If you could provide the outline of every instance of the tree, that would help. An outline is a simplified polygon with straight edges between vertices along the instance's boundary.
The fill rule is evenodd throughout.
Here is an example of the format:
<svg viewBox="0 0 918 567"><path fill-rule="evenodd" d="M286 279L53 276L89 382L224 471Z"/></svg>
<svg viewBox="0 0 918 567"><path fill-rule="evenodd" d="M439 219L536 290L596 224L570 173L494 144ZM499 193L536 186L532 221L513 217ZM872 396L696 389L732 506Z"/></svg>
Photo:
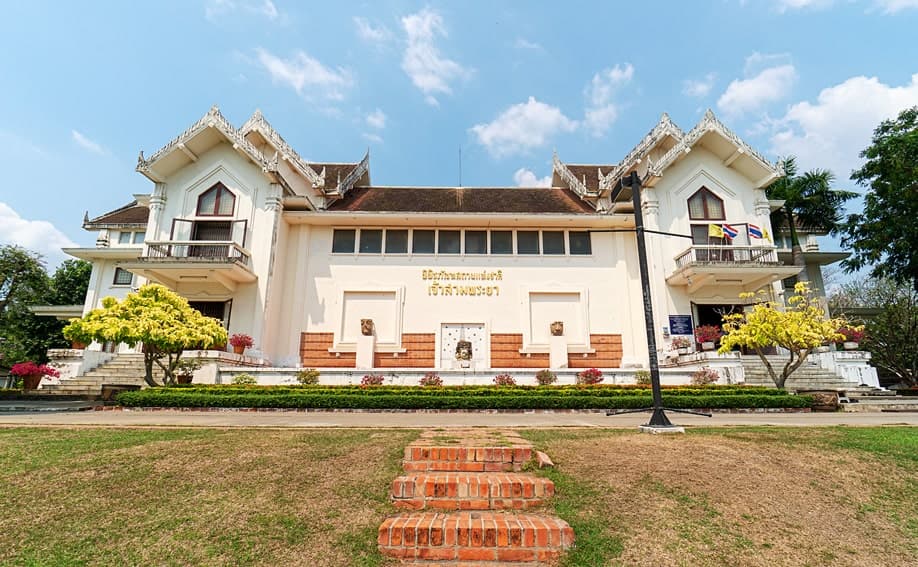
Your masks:
<svg viewBox="0 0 918 567"><path fill-rule="evenodd" d="M829 300L834 309L855 308L875 308L879 311L866 321L866 333L862 346L871 353L874 365L893 374L901 381L911 386L918 386L918 292L911 285L898 283L893 280L872 278L845 283Z"/></svg>
<svg viewBox="0 0 918 567"><path fill-rule="evenodd" d="M835 178L832 172L828 170L815 169L798 176L796 160L792 155L781 160L780 165L786 174L765 190L769 199L784 200L784 205L771 214L772 227L776 231L782 228L788 228L791 238L793 265L803 268L805 264L798 235L798 228L810 231L824 231L834 235L838 232L844 218L843 211L844 203L857 196L858 193L831 188ZM804 270L798 277L801 281L808 279Z"/></svg>
<svg viewBox="0 0 918 567"><path fill-rule="evenodd" d="M896 119L883 121L874 131L872 143L859 155L867 160L861 168L853 172L851 179L868 188L862 212L850 215L843 227L842 244L851 249L852 255L842 263L850 271L871 267L871 275L878 278L888 277L911 286L918 292L918 220L918 106L902 111Z"/></svg>
<svg viewBox="0 0 918 567"><path fill-rule="evenodd" d="M33 301L37 297L43 296L48 291L48 279L41 256L16 245L2 245L0 249L0 316L4 315L9 307L17 303Z"/></svg>
<svg viewBox="0 0 918 567"><path fill-rule="evenodd" d="M0 266L4 266L0 279L4 283L4 307L0 315L0 335L4 366L26 361L47 362L47 349L66 347L67 343L62 334L65 323L52 317L34 315L28 308L35 305L69 305L84 302L92 265L81 260L66 260L49 279L39 255L14 246L0 247Z"/></svg>
<svg viewBox="0 0 918 567"><path fill-rule="evenodd" d="M725 334L721 340L720 353L726 353L735 347L745 347L754 350L763 362L776 386L782 389L791 374L799 368L814 348L843 339L838 329L847 323L842 319L827 318L823 306L805 281L795 284L794 293L787 301L787 307L780 306L773 301L761 300L745 313L728 314L723 317ZM791 353L779 377L765 354L765 349L776 346L784 348ZM754 299L757 294L747 293L740 296L747 300ZM759 298L764 297L764 292L760 292Z"/></svg>
<svg viewBox="0 0 918 567"><path fill-rule="evenodd" d="M171 384L175 382L175 371L184 349L207 348L216 344L224 344L227 340L227 333L218 320L204 316L189 306L187 300L159 284L146 284L120 302L112 297L103 298L102 307L91 311L81 319L74 319L64 328L64 334L69 340L124 343L132 347L142 343L145 363L145 382L151 386L159 385L153 377L153 363L157 364L164 372L164 383Z"/></svg>
<svg viewBox="0 0 918 567"><path fill-rule="evenodd" d="M17 363L29 360L44 362L48 343L47 338L54 335L54 329L48 329L45 321L38 320L28 309L29 305L41 304L50 292L50 282L40 255L15 245L0 246L0 360L0 364L8 368ZM60 323L55 331L60 340Z"/></svg>

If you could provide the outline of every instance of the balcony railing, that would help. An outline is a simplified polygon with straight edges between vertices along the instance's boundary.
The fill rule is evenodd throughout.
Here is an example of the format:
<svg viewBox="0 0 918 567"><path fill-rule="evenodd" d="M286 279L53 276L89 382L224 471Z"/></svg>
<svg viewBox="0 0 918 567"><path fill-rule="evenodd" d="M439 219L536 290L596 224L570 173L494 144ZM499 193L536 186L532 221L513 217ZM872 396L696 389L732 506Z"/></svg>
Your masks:
<svg viewBox="0 0 918 567"><path fill-rule="evenodd" d="M142 258L146 260L173 260L187 262L233 262L248 267L250 260L250 253L235 242L221 241L210 241L199 240L195 241L159 241L155 242L147 241L145 252Z"/></svg>
<svg viewBox="0 0 918 567"><path fill-rule="evenodd" d="M718 245L695 245L675 257L676 270L693 265L728 266L770 266L780 264L775 246L740 246Z"/></svg>

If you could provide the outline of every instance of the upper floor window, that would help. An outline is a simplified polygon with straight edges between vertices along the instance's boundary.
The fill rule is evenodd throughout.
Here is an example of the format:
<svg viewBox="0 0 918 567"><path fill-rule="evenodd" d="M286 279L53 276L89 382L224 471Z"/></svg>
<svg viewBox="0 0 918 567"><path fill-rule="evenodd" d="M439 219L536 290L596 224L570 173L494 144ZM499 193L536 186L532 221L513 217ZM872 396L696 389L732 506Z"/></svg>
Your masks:
<svg viewBox="0 0 918 567"><path fill-rule="evenodd" d="M200 216L232 216L234 211L235 197L222 183L218 183L199 196L198 200L196 214Z"/></svg>
<svg viewBox="0 0 918 567"><path fill-rule="evenodd" d="M708 189L703 187L694 194L688 200L689 215L692 220L725 220L723 201Z"/></svg>

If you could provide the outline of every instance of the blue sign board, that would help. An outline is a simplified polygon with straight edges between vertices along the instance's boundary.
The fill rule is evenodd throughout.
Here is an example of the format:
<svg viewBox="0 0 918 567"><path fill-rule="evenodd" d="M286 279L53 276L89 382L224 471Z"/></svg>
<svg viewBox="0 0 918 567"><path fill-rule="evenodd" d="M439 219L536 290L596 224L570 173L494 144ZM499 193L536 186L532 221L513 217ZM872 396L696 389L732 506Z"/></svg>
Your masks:
<svg viewBox="0 0 918 567"><path fill-rule="evenodd" d="M670 315L669 318L670 333L673 335L694 335L694 330L693 323L691 315Z"/></svg>

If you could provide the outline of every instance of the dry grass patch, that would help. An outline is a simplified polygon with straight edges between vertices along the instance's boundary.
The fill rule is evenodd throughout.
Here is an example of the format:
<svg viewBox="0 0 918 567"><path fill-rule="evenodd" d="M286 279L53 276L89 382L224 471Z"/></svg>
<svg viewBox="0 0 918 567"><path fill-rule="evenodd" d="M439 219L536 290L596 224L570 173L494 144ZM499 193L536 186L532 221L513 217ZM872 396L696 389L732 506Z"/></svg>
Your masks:
<svg viewBox="0 0 918 567"><path fill-rule="evenodd" d="M773 431L743 431L720 429L679 436L653 436L621 431L529 432L525 435L547 450L558 466L557 481L571 490L590 490L588 501L560 514L573 523L604 519L599 536L607 538L609 553L586 561L571 553L569 565L864 565L913 565L918 552L918 494L915 487L918 476L906 453L883 454L883 450L861 449L849 439L850 431L827 429L793 429ZM918 435L913 429L896 432L896 439ZM865 445L882 432L879 428L863 436ZM571 497L559 488L558 506ZM578 543L589 544L578 532ZM906 452L913 442L903 441Z"/></svg>
<svg viewBox="0 0 918 567"><path fill-rule="evenodd" d="M375 546L376 529L390 511L387 489L398 472L401 451L417 434L403 431L116 430L0 429L0 555L0 563L28 565L195 564L220 565L269 564L320 566L375 565L384 563Z"/></svg>

